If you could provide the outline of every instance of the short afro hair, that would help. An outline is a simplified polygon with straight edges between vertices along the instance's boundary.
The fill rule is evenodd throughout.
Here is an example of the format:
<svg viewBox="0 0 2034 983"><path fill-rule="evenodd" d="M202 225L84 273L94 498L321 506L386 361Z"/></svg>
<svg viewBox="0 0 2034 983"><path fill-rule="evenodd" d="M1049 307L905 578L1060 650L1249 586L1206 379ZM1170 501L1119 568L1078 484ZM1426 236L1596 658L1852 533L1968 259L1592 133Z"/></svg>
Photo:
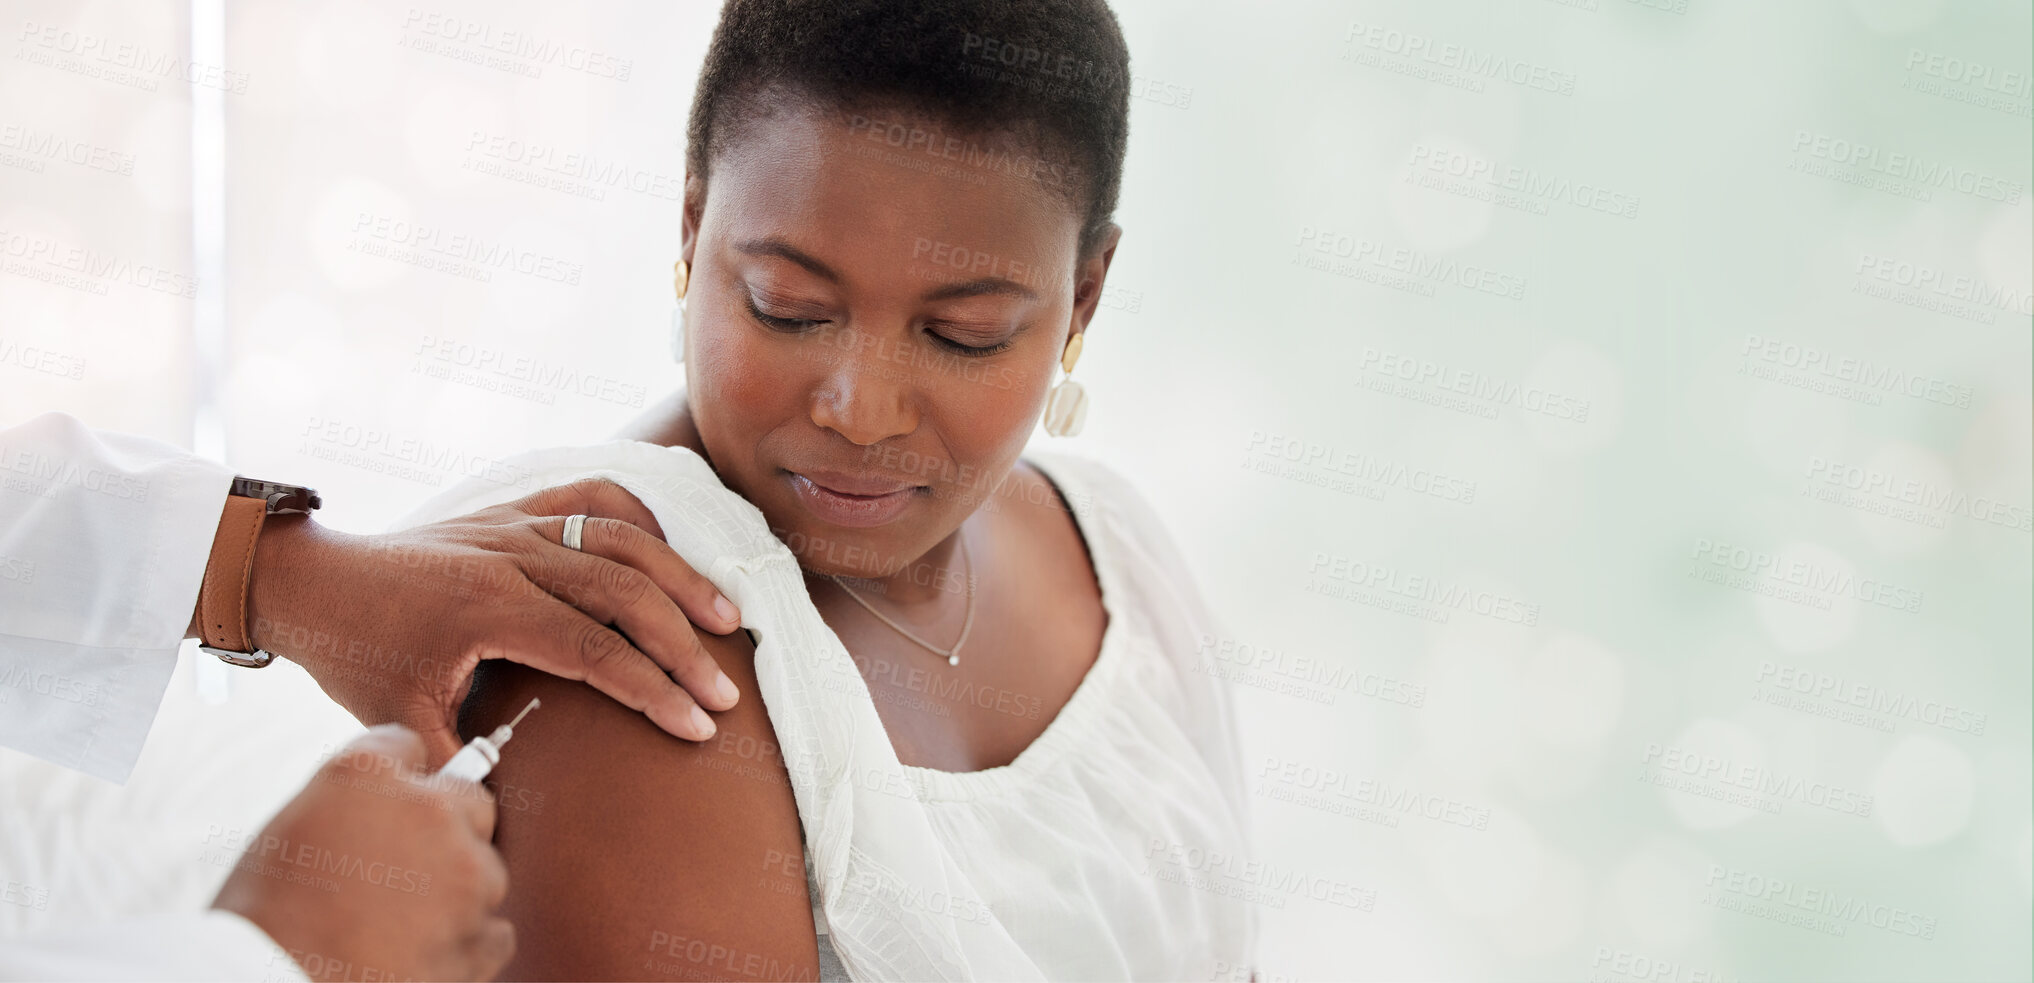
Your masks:
<svg viewBox="0 0 2034 983"><path fill-rule="evenodd" d="M726 0L704 61L688 123L686 168L704 181L711 163L746 122L768 112L767 96L784 92L842 112L892 105L940 122L956 132L946 135L881 120L893 149L930 154L1033 178L1066 194L1082 217L1079 252L1085 256L1099 243L1116 207L1128 134L1130 80L1127 50L1118 22L1104 0ZM954 138L1011 133L1039 155L1035 161ZM870 125L865 116L850 125Z"/></svg>

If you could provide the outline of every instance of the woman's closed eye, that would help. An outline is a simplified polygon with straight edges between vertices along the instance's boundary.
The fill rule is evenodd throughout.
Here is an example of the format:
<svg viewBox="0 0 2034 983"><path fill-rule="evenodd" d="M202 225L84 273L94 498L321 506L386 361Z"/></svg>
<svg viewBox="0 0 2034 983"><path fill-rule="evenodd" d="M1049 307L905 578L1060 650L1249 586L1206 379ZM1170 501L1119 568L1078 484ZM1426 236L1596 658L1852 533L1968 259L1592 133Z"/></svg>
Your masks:
<svg viewBox="0 0 2034 983"><path fill-rule="evenodd" d="M978 339L970 336L971 332L948 322L930 321L925 324L926 331L938 344L964 357L984 357L999 353L1011 347L1011 341L1007 339L996 342L977 344ZM980 328L973 333L982 333Z"/></svg>
<svg viewBox="0 0 2034 983"><path fill-rule="evenodd" d="M768 313L763 310L753 296L745 295L744 299L752 317L762 324L775 330L795 332L804 331L821 324L827 323L827 319L803 318Z"/></svg>
<svg viewBox="0 0 2034 983"><path fill-rule="evenodd" d="M996 333L988 329L961 325L953 322L926 321L923 329L941 347L964 357L984 357L1000 353L1011 347L1011 340L986 341L986 336ZM750 315L759 323L774 330L792 333L801 333L830 322L829 318L792 317L789 313L774 313L764 310L762 304L752 295L743 295Z"/></svg>

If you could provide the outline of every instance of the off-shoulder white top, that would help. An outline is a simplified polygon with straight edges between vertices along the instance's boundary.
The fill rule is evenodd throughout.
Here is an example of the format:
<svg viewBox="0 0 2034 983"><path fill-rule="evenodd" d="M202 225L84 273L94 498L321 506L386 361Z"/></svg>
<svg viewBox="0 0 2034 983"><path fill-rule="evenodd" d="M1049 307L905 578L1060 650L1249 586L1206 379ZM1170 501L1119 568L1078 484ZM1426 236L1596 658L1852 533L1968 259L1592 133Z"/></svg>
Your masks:
<svg viewBox="0 0 2034 983"><path fill-rule="evenodd" d="M1103 463L1062 451L1025 455L1061 492L1087 545L1109 618L1096 662L1044 731L1007 766L958 774L900 764L853 660L810 603L795 561L753 506L724 488L697 454L622 440L603 445L532 452L506 462L533 471L526 488L502 489L477 480L446 491L400 524L433 521L595 473L616 480L650 507L676 550L734 600L757 641L758 685L784 753L801 819L824 980L1098 979L1161 980L1247 979L1254 961L1259 903L1270 897L1250 860L1248 798L1230 696L1223 681L1199 670L1198 648L1219 632L1190 571L1144 499Z"/></svg>

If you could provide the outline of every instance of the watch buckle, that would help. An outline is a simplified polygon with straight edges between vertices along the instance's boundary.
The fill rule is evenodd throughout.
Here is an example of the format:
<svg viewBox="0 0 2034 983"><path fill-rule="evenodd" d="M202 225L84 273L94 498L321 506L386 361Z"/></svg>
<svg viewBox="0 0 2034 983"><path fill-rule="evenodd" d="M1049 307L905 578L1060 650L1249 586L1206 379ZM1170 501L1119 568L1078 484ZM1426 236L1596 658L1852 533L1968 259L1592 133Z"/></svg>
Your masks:
<svg viewBox="0 0 2034 983"><path fill-rule="evenodd" d="M213 647L201 642L198 648L202 651L214 656L227 663L246 668L264 668L271 664L275 657L274 654L258 648L251 652L238 652Z"/></svg>

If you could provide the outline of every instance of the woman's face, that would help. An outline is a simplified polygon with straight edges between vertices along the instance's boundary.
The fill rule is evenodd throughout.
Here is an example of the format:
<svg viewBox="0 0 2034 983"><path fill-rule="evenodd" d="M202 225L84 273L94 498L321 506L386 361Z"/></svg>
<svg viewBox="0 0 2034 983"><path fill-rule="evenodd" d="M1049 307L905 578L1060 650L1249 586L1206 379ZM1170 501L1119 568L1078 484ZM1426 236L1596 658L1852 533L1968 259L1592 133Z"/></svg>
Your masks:
<svg viewBox="0 0 2034 983"><path fill-rule="evenodd" d="M901 112L846 115L795 105L747 128L719 153L702 205L688 189L684 258L691 264L685 367L692 420L722 481L757 506L808 571L863 577L892 576L949 535L1007 476L1036 424L1064 346L1091 319L1113 249L1115 233L1085 262L1077 254L1080 214L1069 197L1007 162L1037 156L1020 143L959 134Z"/></svg>

